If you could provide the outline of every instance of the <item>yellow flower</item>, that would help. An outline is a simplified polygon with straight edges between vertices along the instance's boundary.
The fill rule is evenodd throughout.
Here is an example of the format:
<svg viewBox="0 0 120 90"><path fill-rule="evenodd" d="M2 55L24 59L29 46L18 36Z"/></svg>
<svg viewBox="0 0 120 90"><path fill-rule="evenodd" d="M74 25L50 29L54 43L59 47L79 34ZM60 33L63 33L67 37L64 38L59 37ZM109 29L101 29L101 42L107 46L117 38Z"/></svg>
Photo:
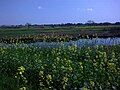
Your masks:
<svg viewBox="0 0 120 90"><path fill-rule="evenodd" d="M49 74L48 73L47 78L48 80L52 80L52 76Z"/></svg>
<svg viewBox="0 0 120 90"><path fill-rule="evenodd" d="M68 78L67 77L63 77L63 81L66 82L68 81Z"/></svg>
<svg viewBox="0 0 120 90"><path fill-rule="evenodd" d="M26 87L23 87L18 90L27 90Z"/></svg>
<svg viewBox="0 0 120 90"><path fill-rule="evenodd" d="M22 65L21 67L18 67L19 74L20 74L24 73L25 69Z"/></svg>

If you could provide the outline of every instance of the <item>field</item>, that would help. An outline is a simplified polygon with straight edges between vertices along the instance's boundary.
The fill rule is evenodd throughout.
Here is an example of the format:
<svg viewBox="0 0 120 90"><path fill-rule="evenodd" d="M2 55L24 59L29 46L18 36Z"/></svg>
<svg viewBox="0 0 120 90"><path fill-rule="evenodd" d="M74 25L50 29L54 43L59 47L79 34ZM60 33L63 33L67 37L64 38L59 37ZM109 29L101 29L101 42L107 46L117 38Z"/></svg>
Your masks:
<svg viewBox="0 0 120 90"><path fill-rule="evenodd" d="M17 89L24 90L54 90L52 89L59 90L77 90L81 88L81 89L86 90L117 90L120 86L120 45L112 46L106 46L86 47L78 48L76 45L69 47L51 48L53 49L47 48L46 49L35 47L28 47L28 46L21 48L17 47L17 46L13 48L0 48L0 78L0 89L3 90L7 90L8 87L9 89L10 90L19 90Z"/></svg>
<svg viewBox="0 0 120 90"><path fill-rule="evenodd" d="M60 27L47 27L47 26L43 28L38 28L32 27L26 28L28 27L16 28L6 28L0 29L0 42L10 43L21 42L30 43L28 42L44 41L50 42L53 41L53 42L60 41L65 41L76 40L80 38L87 38L89 36L90 38L101 37L99 38L114 37L120 37L120 25L110 25L106 26L70 26L66 27L68 26Z"/></svg>
<svg viewBox="0 0 120 90"><path fill-rule="evenodd" d="M0 49L0 90L55 90L119 90L120 86L120 45L104 46L92 46L90 47L86 46L82 47L78 47L75 45L67 46L63 46L56 48L43 48L35 46L28 46L27 42L28 43L39 41L56 42L75 40L79 39L80 38L93 38L97 37L101 38L112 37L120 37L120 26L116 25L113 25L109 26L85 26L77 27L79 26L69 27L53 27L35 28L31 27L27 28L26 27L20 28L10 28L3 28L5 29L0 28L0 44L4 43L4 44L8 45L8 43L14 44L14 47L9 47L1 46ZM20 48L20 44L23 42L24 46Z"/></svg>

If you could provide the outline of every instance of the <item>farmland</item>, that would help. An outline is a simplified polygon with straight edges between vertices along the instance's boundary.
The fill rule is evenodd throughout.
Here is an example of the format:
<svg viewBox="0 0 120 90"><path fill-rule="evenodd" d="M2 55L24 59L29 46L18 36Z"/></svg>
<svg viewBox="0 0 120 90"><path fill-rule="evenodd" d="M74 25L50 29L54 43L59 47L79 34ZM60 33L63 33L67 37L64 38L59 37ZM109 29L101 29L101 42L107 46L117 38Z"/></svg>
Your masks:
<svg viewBox="0 0 120 90"><path fill-rule="evenodd" d="M68 26L60 27L61 26L57 27L58 26L54 27L49 27L47 26L43 28L36 28L32 27L28 28L24 27L20 28L1 28L0 31L0 42L8 42L6 43L15 42L28 42L45 41L49 42L54 41L52 42L61 41L65 41L76 40L80 38L87 38L88 35L90 38L101 37L99 38L114 37L120 37L120 25L108 25L106 26L70 26L66 27Z"/></svg>
<svg viewBox="0 0 120 90"><path fill-rule="evenodd" d="M119 45L113 46L106 46L86 47L78 48L76 45L69 47L54 48L50 49L46 48L30 47L27 46L22 48L17 47L11 48L0 48L0 74L1 72L0 79L0 88L1 90L5 90L8 88L11 90L19 90L17 89L24 90L50 90L56 89L59 90L66 90L70 89L77 90L81 88L87 90L91 90L106 89L110 90L112 89L117 90L120 86L120 47Z"/></svg>
<svg viewBox="0 0 120 90"><path fill-rule="evenodd" d="M77 45L65 46L64 45L60 47L54 48L45 48L34 46L29 46L28 43L41 42L60 42L60 43L64 42L75 41L81 38L82 39L86 38L89 39L94 40L91 38L103 38L112 37L110 38L116 37L120 37L120 26L118 25L112 25L108 26L86 26L53 27L36 28L30 27L14 28L0 28L0 84L0 90L7 90L9 87L9 90L118 90L120 86L120 45L97 45L89 47L89 46L78 47ZM12 47L7 47L4 45L10 45L8 44L15 45ZM21 42L24 46L21 47Z"/></svg>
<svg viewBox="0 0 120 90"><path fill-rule="evenodd" d="M0 90L120 90L120 0L0 0Z"/></svg>

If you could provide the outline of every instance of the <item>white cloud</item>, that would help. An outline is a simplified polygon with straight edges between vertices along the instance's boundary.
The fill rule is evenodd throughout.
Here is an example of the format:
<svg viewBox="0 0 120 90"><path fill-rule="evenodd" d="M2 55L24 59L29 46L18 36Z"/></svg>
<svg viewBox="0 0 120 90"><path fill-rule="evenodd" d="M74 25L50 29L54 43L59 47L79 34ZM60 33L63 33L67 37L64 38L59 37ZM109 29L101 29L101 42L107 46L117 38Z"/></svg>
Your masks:
<svg viewBox="0 0 120 90"><path fill-rule="evenodd" d="M87 11L93 11L93 8L87 8Z"/></svg>
<svg viewBox="0 0 120 90"><path fill-rule="evenodd" d="M41 9L43 8L40 6L38 6L39 11Z"/></svg>

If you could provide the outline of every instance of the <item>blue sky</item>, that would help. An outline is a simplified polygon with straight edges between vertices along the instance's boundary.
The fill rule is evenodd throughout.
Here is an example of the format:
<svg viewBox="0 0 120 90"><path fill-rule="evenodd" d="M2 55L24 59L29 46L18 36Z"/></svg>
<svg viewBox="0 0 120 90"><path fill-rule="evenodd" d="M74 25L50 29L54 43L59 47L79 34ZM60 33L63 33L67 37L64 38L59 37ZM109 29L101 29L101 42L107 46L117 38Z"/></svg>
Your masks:
<svg viewBox="0 0 120 90"><path fill-rule="evenodd" d="M14 24L24 24L28 22L34 24L40 24L59 23L68 23L68 22L72 23L76 23L81 22L83 23L89 20L93 20L96 22L115 22L120 21L120 0L0 0L0 25L7 24L5 25Z"/></svg>

